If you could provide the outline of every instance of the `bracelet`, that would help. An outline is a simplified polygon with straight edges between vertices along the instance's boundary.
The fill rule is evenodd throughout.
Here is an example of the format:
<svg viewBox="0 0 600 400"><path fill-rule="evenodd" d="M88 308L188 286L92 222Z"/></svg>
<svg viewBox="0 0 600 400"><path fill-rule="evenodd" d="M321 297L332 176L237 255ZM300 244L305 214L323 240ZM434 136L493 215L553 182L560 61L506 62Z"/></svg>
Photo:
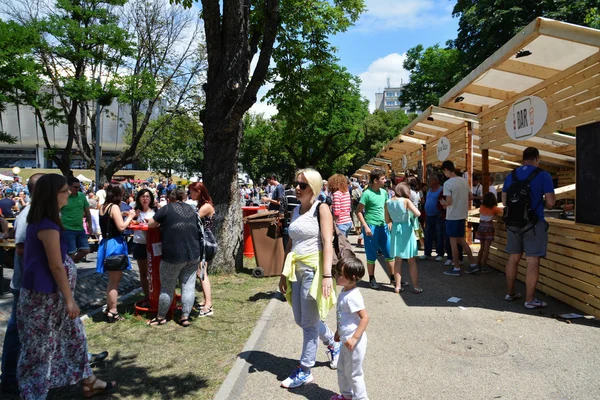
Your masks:
<svg viewBox="0 0 600 400"><path fill-rule="evenodd" d="M332 275L324 275L321 277L326 278L332 278Z"/></svg>

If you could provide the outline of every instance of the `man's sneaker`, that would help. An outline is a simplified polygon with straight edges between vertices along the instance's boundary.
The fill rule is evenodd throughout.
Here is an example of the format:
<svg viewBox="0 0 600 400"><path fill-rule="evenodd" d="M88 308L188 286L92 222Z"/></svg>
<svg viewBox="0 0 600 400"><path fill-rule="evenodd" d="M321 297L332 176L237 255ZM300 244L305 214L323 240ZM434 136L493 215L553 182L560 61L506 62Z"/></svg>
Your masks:
<svg viewBox="0 0 600 400"><path fill-rule="evenodd" d="M476 264L471 264L465 271L466 274L471 274L479 271L480 269L478 265Z"/></svg>
<svg viewBox="0 0 600 400"><path fill-rule="evenodd" d="M444 272L445 275L452 276L460 277L461 275L461 271L459 270L455 270L453 267Z"/></svg>
<svg viewBox="0 0 600 400"><path fill-rule="evenodd" d="M524 307L528 309L542 308L547 307L547 303L544 302L536 299L532 300L534 301L524 303Z"/></svg>
<svg viewBox="0 0 600 400"><path fill-rule="evenodd" d="M504 299L506 300L504 301L511 301L522 298L520 293L516 293L514 294L506 294Z"/></svg>
<svg viewBox="0 0 600 400"><path fill-rule="evenodd" d="M435 259L435 261L440 262L438 261L443 261L443 257L441 256L437 256Z"/></svg>
<svg viewBox="0 0 600 400"><path fill-rule="evenodd" d="M405 281L401 281L401 286L408 286L410 285L409 282Z"/></svg>
<svg viewBox="0 0 600 400"><path fill-rule="evenodd" d="M330 360L330 368L335 370L337 367L340 352L341 346L341 342L334 342L334 344L333 345L327 346L326 353L327 355Z"/></svg>
<svg viewBox="0 0 600 400"><path fill-rule="evenodd" d="M423 260L427 260L429 257L425 255L422 255L418 257L420 258L418 259Z"/></svg>
<svg viewBox="0 0 600 400"><path fill-rule="evenodd" d="M299 387L314 380L312 373L305 373L299 365L294 372L287 378L281 382L281 387L291 389Z"/></svg>
<svg viewBox="0 0 600 400"><path fill-rule="evenodd" d="M379 285L375 279L376 278L371 278L373 279L370 279L369 283L371 288L374 289L378 289L379 287Z"/></svg>
<svg viewBox="0 0 600 400"><path fill-rule="evenodd" d="M447 266L452 266L454 265L452 260L450 259L449 259L442 265Z"/></svg>

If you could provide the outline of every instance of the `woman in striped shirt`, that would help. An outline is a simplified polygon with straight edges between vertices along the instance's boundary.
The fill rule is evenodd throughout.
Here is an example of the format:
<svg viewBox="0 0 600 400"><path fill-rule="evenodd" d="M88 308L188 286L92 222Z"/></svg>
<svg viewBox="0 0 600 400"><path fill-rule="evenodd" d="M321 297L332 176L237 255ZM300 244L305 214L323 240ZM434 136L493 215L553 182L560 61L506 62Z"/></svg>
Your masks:
<svg viewBox="0 0 600 400"><path fill-rule="evenodd" d="M337 228L347 236L352 226L351 209L351 198L348 189L348 182L346 177L341 174L336 174L328 179L328 187L331 194L332 192L332 210L334 222L336 223Z"/></svg>

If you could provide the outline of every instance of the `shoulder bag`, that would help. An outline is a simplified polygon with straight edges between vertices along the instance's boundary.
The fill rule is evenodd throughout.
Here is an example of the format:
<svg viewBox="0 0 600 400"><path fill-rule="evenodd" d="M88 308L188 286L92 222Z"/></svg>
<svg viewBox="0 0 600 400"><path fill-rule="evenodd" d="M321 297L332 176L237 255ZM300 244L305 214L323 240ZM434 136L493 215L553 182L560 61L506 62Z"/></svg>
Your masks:
<svg viewBox="0 0 600 400"><path fill-rule="evenodd" d="M117 254L106 257L106 251L107 243L110 238L110 222L112 218L110 216L110 211L113 205L111 204L108 208L104 214L108 216L106 228L106 232L107 236L104 245L104 256L103 263L104 271L123 271L127 269L128 265L128 255L121 254Z"/></svg>
<svg viewBox="0 0 600 400"><path fill-rule="evenodd" d="M212 231L204 229L204 225L198 213L197 214L197 219L198 231L202 261L205 262L210 262L214 257L218 249L218 245L215 237Z"/></svg>

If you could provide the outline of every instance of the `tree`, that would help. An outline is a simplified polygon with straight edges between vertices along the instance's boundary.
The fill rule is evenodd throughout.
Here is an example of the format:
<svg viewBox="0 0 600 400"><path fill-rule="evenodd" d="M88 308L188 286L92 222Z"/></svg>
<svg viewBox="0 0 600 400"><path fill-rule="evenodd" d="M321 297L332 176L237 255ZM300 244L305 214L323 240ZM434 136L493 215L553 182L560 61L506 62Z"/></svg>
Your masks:
<svg viewBox="0 0 600 400"><path fill-rule="evenodd" d="M403 128L409 124L416 116L415 114L407 114L401 109L397 110L391 111L376 110L367 116L364 122L364 129L365 131L364 138L355 149L354 156L348 171L355 171L365 164L387 144L391 140L399 135Z"/></svg>
<svg viewBox="0 0 600 400"><path fill-rule="evenodd" d="M509 0L500 2L495 0L458 0L453 11L453 16L459 18L459 28L457 38L452 42L453 46L463 53L463 61L466 66L464 75L479 65L515 35L523 28L537 17L542 16L581 25L586 25L586 17L591 9L599 6L598 0L544 0L540 1L520 0Z"/></svg>
<svg viewBox="0 0 600 400"><path fill-rule="evenodd" d="M295 168L311 166L317 168L325 178L335 172L345 172L350 165L356 147L364 138L363 122L368 113L368 103L360 94L360 80L333 62L329 61L303 66L292 72L288 71L267 95L278 108L277 119L282 121L280 134L281 142ZM290 86L289 81L296 81Z"/></svg>
<svg viewBox="0 0 600 400"><path fill-rule="evenodd" d="M38 36L32 51L43 75L41 77L45 84L38 92L26 93L21 99L34 110L48 154L57 165L64 175L71 175L71 154L76 137L81 137L85 124L81 117L82 105L99 98L110 98L115 86L109 81L103 87L88 76L88 67L93 64L115 65L125 55L129 54L131 48L125 31L118 26L118 17L113 11L113 7L121 6L127 0L57 0L54 6L47 9L45 3L28 0L20 2L5 1L9 15L23 27ZM68 134L65 149L55 149L51 146L47 129L49 125L62 124L66 125Z"/></svg>
<svg viewBox="0 0 600 400"><path fill-rule="evenodd" d="M146 132L152 139L162 134L162 126L152 125L154 129L147 133L151 119L167 110L178 111L185 106L192 107L201 100L199 95L205 63L204 50L199 33L199 20L193 13L178 6L168 7L160 0L134 0L125 6L127 0L57 0L55 4L47 7L41 2L34 0L21 0L17 2L4 0L9 14L24 28L37 34L38 39L32 50L46 89L33 91L24 103L34 108L49 155L65 175L70 174L72 148L77 149L90 168L94 168L96 163L95 154L98 139L95 134L97 102L101 113L108 113L105 109L116 97L121 104L128 104L131 137L128 146L110 162L103 158L99 160L101 175L108 180L120 168L137 160L145 148L137 146ZM64 149L53 149L48 139L47 125L67 124L67 144ZM59 99L58 106L54 106L55 98Z"/></svg>
<svg viewBox="0 0 600 400"><path fill-rule="evenodd" d="M244 116L243 123L243 127L244 131L240 147L239 163L255 184L259 184L266 175L270 173L275 173L283 180L293 174L294 168L289 161L289 157L285 151L280 140L281 136L278 131L278 126L280 123L267 119L261 114L256 114L248 113Z"/></svg>
<svg viewBox="0 0 600 400"><path fill-rule="evenodd" d="M5 111L7 103L12 104L22 104L26 102L25 96L31 93L38 93L42 83L38 76L39 69L37 64L31 55L32 48L37 38L35 34L12 21L6 22L0 20L0 36L2 39L0 42L0 111ZM16 143L16 138L8 133L0 130L0 142L9 143Z"/></svg>
<svg viewBox="0 0 600 400"><path fill-rule="evenodd" d="M334 2L323 0L226 0L221 8L220 2L212 0L202 0L202 14L206 36L208 67L207 82L204 86L206 106L200 113L205 135L205 165L203 173L204 180L215 202L216 217L215 224L220 250L211 267L221 271L232 272L235 265L242 266L242 223L237 186L237 168L242 130L242 119L245 112L255 103L258 90L263 84L269 72L269 66L275 41L283 42L288 34L298 38L298 52L308 47L309 41L322 39L318 37L304 38L294 27L326 26L326 31L333 33L346 29L358 16L364 8L363 0L338 0ZM257 63L250 78L251 61L257 54ZM335 15L336 24L325 26L323 22L331 20L331 15ZM190 6L193 0L173 0Z"/></svg>
<svg viewBox="0 0 600 400"><path fill-rule="evenodd" d="M144 135L139 145L145 149L141 156L140 161L146 165L152 170L158 172L164 176L169 177L176 171L189 176L196 174L202 170L204 138L201 125L196 119L185 113L177 116L163 115L149 123L148 131L151 132L160 129L162 134L154 139L151 134ZM131 142L131 132L127 133L127 142Z"/></svg>
<svg viewBox="0 0 600 400"><path fill-rule="evenodd" d="M431 105L438 105L440 97L458 83L465 73L466 68L462 62L462 55L459 50L450 48L444 49L437 45L424 49L420 44L407 51L407 56L403 64L404 68L410 72L410 77L399 98L401 105L409 107L410 111L424 110Z"/></svg>

